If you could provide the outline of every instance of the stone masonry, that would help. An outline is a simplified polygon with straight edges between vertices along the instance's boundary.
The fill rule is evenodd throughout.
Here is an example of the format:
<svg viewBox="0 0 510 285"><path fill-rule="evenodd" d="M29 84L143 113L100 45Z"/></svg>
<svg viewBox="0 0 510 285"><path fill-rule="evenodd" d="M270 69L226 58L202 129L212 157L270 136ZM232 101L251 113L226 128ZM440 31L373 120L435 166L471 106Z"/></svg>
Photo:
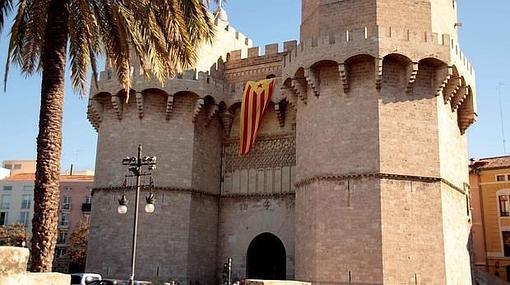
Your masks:
<svg viewBox="0 0 510 285"><path fill-rule="evenodd" d="M101 73L99 87L91 90L87 116L98 133L96 174L87 265L87 270L116 278L127 278L129 274L132 210L131 203L127 215L118 216L116 208L126 170L119 162L143 143L145 153L158 156L158 168L155 172L156 213L140 213L137 279L154 280L175 280L181 283L220 284L224 261L233 258L233 278L243 280L256 264L249 264L248 251L260 234L271 233L285 246L285 279L321 284L471 284L471 272L467 248L470 223L466 131L476 119L475 70L458 47L456 0L302 0L303 16L300 41L266 45L264 54L245 37L230 26L222 9L216 13L216 41L202 49L196 69L185 71L163 85L142 77L137 66L133 67L134 83L128 100L109 69ZM241 96L245 81L263 79L275 76L278 86L262 124L258 139L251 153L242 157L238 155Z"/></svg>

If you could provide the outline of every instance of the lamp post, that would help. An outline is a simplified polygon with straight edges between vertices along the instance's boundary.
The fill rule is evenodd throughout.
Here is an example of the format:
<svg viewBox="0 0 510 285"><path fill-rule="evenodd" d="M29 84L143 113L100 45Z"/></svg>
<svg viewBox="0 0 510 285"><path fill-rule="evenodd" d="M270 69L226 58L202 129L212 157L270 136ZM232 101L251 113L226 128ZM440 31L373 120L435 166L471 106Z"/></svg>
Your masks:
<svg viewBox="0 0 510 285"><path fill-rule="evenodd" d="M138 152L136 157L128 157L122 160L123 165L128 166L128 170L132 173L130 175L126 175L126 180L129 178L136 178L135 191L135 206L134 211L133 234L132 242L131 263L131 273L129 281L130 285L134 284L137 239L138 219L138 213L139 199L141 188L149 187L152 190L146 198L145 212L149 213L153 213L155 209L154 204L154 195L152 192L153 185L152 172L150 172L156 168L156 157L146 156L142 157L142 145L138 145ZM125 192L119 200L118 213L121 214L126 214L128 210L128 199L127 199ZM141 184L141 177L149 177L149 184L145 183ZM142 170L145 166L149 167L147 171ZM125 181L125 188L130 188Z"/></svg>

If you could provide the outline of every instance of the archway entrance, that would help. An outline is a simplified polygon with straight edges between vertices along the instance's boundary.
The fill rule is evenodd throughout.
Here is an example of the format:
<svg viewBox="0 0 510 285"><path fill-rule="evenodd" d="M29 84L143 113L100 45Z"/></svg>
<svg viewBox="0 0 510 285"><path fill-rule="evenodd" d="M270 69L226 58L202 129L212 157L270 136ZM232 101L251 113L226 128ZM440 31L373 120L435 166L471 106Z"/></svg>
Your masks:
<svg viewBox="0 0 510 285"><path fill-rule="evenodd" d="M278 237L270 233L262 233L253 239L248 248L247 255L247 278L250 279L277 280L286 280L286 254L284 245Z"/></svg>

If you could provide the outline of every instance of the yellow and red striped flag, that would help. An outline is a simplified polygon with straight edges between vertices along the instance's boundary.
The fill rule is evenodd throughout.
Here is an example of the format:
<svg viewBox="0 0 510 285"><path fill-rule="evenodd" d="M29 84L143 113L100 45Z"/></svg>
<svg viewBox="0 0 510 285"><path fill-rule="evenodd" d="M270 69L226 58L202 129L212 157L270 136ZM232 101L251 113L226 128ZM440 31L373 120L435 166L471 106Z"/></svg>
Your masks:
<svg viewBox="0 0 510 285"><path fill-rule="evenodd" d="M243 93L241 112L240 129L240 138L241 142L240 147L240 155L245 155L249 153L255 142L258 130L259 130L263 117L270 102L275 84L275 79L267 79L258 82L250 81L247 82Z"/></svg>

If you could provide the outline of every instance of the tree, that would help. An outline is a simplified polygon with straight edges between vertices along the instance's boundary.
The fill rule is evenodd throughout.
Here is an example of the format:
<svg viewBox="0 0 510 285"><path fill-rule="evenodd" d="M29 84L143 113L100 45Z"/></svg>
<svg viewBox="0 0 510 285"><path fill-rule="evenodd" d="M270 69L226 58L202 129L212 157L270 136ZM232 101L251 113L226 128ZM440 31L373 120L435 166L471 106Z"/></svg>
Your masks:
<svg viewBox="0 0 510 285"><path fill-rule="evenodd" d="M76 229L71 233L67 246L67 253L70 259L70 267L75 268L79 271L83 272L85 268L87 251L87 247L89 227L89 222L85 219L81 219L80 223Z"/></svg>
<svg viewBox="0 0 510 285"><path fill-rule="evenodd" d="M20 224L14 224L12 225L4 225L0 226L0 246L18 246L16 247L23 246L27 241L27 236L24 225Z"/></svg>
<svg viewBox="0 0 510 285"><path fill-rule="evenodd" d="M196 48L203 42L211 39L213 35L213 24L207 13L207 7L203 0L0 0L0 33L5 21L12 12L14 19L11 29L4 85L7 79L9 65L14 64L18 65L24 74L29 75L38 72L42 72L42 77L39 120L39 131L37 139L37 160L34 193L34 207L32 249L33 260L31 271L43 272L51 270L57 235L59 192L60 162L62 145L62 125L65 70L68 57L72 82L75 89L82 92L87 88L87 76L92 69L93 81L97 78L96 61L98 57L105 57L108 63L116 72L120 84L128 91L131 84L130 68L133 64L132 58L139 60L146 76L153 76L162 82L173 75L175 71L192 65L196 59Z"/></svg>

